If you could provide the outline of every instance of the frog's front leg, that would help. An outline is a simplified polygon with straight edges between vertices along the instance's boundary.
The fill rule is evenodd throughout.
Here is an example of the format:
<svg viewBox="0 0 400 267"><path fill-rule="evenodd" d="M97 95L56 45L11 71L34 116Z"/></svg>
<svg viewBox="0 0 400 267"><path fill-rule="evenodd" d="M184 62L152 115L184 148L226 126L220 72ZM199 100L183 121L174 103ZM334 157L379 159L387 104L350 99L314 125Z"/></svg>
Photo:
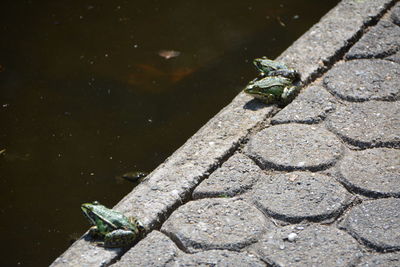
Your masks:
<svg viewBox="0 0 400 267"><path fill-rule="evenodd" d="M287 86L289 87L285 87L281 96L282 100L287 103L291 102L297 95L299 93L300 89L300 87L298 86Z"/></svg>
<svg viewBox="0 0 400 267"><path fill-rule="evenodd" d="M136 234L133 231L129 230L118 229L111 232L105 235L104 240L104 246L107 247L121 247L128 246L134 242L136 238Z"/></svg>

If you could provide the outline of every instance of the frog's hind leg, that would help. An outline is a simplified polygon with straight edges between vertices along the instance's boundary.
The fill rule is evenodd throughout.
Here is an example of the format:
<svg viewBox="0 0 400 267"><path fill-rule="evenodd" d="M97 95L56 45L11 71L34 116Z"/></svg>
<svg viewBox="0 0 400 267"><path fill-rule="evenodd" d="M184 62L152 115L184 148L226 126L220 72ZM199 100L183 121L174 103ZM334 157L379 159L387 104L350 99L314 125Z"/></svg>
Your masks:
<svg viewBox="0 0 400 267"><path fill-rule="evenodd" d="M284 103L287 104L291 102L298 94L300 90L300 87L298 86L292 86L288 87L285 87L283 91L282 96L281 96Z"/></svg>
<svg viewBox="0 0 400 267"><path fill-rule="evenodd" d="M111 232L105 235L104 240L104 246L107 247L123 247L131 245L135 240L137 235L133 232L129 230L118 229Z"/></svg>

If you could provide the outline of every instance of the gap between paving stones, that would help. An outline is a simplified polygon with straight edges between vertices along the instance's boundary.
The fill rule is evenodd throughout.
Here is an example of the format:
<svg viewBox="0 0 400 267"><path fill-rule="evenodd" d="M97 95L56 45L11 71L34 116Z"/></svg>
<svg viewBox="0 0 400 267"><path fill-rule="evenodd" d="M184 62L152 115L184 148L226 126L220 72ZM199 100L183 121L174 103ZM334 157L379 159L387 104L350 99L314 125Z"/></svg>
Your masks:
<svg viewBox="0 0 400 267"><path fill-rule="evenodd" d="M160 228L162 224L176 208L188 202L192 199L191 195L196 186L205 179L234 153L238 148L246 143L253 134L270 125L269 120L278 110L274 107L259 104L242 94L238 95L228 107L224 109L211 120L171 157L150 174L149 179L152 179L154 188L142 189L147 185L147 181L125 197L115 208L129 215L133 214L142 219L149 231ZM315 25L281 55L278 60L285 62L302 72L305 85L309 84L322 75L337 61L342 58L352 45L360 39L366 28L377 23L380 18L397 1L393 0L368 1L363 3L355 1L345 0L323 17L319 23ZM62 255L52 265L88 265L107 266L118 260L126 250L120 249L106 249L97 247L90 244L83 238L76 242ZM214 131L225 128L224 120L230 117L232 112L236 112L235 116L243 117L253 115L246 123L252 124L249 128L239 131L241 125L229 125L230 128L237 127L236 132L222 131L222 136L212 136L203 132L210 129ZM341 12L351 12L344 15L355 20L351 29L347 29L339 39L333 32L325 34L326 31L338 26L337 19L341 16ZM212 147L215 141L220 142L214 150L209 148L210 151L214 151L214 159L202 159L198 149L207 154L206 142ZM171 184L167 184L161 179L167 177L172 178L169 168L181 168L174 172L175 183L176 189L172 188ZM163 195L163 203L149 201L146 197ZM316 33L322 36L323 40L337 42L328 48L324 47L325 43L321 40L321 36L312 36ZM303 53L307 47L321 50L321 55L316 50L315 54ZM186 180L179 175L184 176L190 168L192 177ZM360 5L356 11L349 9L349 5ZM255 113L244 115L247 111L243 109L250 109ZM177 159L176 155L184 156L187 160ZM153 207L152 211L146 210L146 205ZM198 162L192 162L196 157L200 157ZM143 192L150 193L150 196L143 196ZM232 138L225 141L227 136ZM358 13L354 16L353 11Z"/></svg>

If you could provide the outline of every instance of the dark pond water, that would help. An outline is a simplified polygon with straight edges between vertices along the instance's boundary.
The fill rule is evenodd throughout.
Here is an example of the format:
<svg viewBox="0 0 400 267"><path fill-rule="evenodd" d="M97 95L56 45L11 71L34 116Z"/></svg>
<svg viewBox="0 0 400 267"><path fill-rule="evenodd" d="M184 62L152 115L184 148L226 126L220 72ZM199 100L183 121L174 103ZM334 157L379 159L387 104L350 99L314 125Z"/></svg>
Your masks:
<svg viewBox="0 0 400 267"><path fill-rule="evenodd" d="M82 202L97 200L111 207L134 187L131 183L115 178L123 173L134 170L151 171L233 98L256 73L251 64L253 58L265 55L274 58L336 4L339 0L278 1L272 0L234 1L184 0L162 1L151 0L141 1L89 1L85 0L55 1L3 1L0 5L0 113L1 119L0 142L0 227L2 235L0 262L2 266L24 265L29 266L42 266L50 263L69 246L71 241L86 231L89 225L81 214L79 207Z"/></svg>

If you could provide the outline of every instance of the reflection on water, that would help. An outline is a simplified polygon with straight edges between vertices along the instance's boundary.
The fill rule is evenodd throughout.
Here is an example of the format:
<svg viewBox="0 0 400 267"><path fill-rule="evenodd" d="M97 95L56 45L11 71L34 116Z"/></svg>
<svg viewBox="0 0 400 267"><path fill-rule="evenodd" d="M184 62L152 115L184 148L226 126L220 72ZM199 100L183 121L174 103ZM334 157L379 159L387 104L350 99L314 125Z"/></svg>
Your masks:
<svg viewBox="0 0 400 267"><path fill-rule="evenodd" d="M89 228L78 207L83 202L98 200L109 207L115 204L134 187L131 182L114 179L130 171L151 171L176 149L204 123L230 101L256 73L250 63L253 58L265 55L274 58L339 1L338 0L320 1L316 0L302 1L289 0L215 1L174 0L170 1L147 0L143 1L77 1L13 1L5 0L1 2L0 31L2 38L0 45L0 112L2 127L0 134L0 181L2 249L2 265L45 266L68 247L71 236L78 236Z"/></svg>

